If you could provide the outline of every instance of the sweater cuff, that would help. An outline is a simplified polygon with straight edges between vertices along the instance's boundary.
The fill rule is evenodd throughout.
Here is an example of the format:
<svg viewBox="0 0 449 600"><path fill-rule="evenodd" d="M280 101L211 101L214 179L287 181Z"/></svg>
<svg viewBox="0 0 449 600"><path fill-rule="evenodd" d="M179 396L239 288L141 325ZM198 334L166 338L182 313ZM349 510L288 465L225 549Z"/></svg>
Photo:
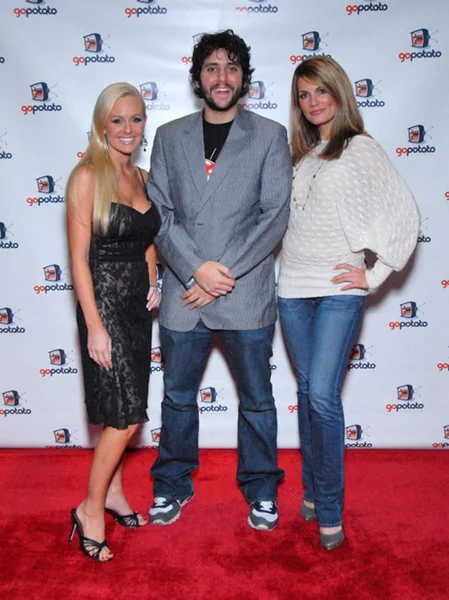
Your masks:
<svg viewBox="0 0 449 600"><path fill-rule="evenodd" d="M378 258L372 268L367 270L365 274L368 285L368 290L370 293L375 292L388 277L392 273L393 269L385 264Z"/></svg>

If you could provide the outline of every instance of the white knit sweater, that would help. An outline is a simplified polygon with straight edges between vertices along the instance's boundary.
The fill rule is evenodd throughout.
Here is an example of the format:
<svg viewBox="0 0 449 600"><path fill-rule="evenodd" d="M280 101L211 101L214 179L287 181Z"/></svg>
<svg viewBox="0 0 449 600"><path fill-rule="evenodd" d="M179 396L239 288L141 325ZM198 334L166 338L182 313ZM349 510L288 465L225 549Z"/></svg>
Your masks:
<svg viewBox="0 0 449 600"><path fill-rule="evenodd" d="M278 282L278 295L285 298L316 297L340 294L364 295L368 292L362 289L340 290L345 284L333 284L330 280L339 272L333 269L338 263L348 263L360 269L364 264L364 249L369 249L377 255L377 260L372 269L368 270L366 276L370 291L376 289L392 271L402 269L413 251L417 241L420 219L419 211L409 189L394 168L380 145L370 137L359 135L352 139L338 160L326 161L318 156L328 142L322 142L295 166L293 180L290 221L283 241Z"/></svg>

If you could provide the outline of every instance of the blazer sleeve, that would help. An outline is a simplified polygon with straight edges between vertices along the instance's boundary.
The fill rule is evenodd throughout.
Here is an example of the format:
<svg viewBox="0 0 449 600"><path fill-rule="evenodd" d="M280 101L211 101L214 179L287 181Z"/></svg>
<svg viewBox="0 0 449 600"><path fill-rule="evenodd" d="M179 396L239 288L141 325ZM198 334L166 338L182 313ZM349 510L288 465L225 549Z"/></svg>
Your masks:
<svg viewBox="0 0 449 600"><path fill-rule="evenodd" d="M234 278L241 277L250 271L262 261L271 253L282 238L286 230L288 221L292 180L292 168L286 130L283 126L277 135L273 136L270 146L261 169L260 204L260 212L257 224L246 236L232 241L220 260L221 263L229 267Z"/></svg>
<svg viewBox="0 0 449 600"><path fill-rule="evenodd" d="M207 260L200 255L199 249L181 224L177 221L173 201L171 195L168 166L164 155L160 130L157 129L152 151L150 172L147 182L147 189L150 200L155 203L161 218L161 226L155 241L169 265L184 285L188 283L195 271Z"/></svg>

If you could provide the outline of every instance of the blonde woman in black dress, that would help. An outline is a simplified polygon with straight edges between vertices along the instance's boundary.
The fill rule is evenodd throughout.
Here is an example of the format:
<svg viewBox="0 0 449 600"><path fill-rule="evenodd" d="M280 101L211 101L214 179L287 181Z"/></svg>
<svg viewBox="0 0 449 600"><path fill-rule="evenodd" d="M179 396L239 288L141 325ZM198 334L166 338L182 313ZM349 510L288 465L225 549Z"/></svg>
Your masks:
<svg viewBox="0 0 449 600"><path fill-rule="evenodd" d="M87 412L90 424L103 424L103 430L96 445L85 498L71 513L72 529L69 541L78 530L81 549L87 556L102 562L111 560L113 555L105 539L105 510L125 527L142 527L148 522L130 507L123 491L122 482L123 454L128 442L139 426L148 420L146 412L151 350L151 309L157 307L160 301L156 275L156 257L153 241L161 222L156 209L148 200L145 190L146 173L131 164L131 155L143 138L146 117L143 99L136 88L126 83L114 83L102 91L95 105L90 140L86 153L70 176L67 188L68 204L68 235L73 280L78 298L77 319L80 336Z"/></svg>

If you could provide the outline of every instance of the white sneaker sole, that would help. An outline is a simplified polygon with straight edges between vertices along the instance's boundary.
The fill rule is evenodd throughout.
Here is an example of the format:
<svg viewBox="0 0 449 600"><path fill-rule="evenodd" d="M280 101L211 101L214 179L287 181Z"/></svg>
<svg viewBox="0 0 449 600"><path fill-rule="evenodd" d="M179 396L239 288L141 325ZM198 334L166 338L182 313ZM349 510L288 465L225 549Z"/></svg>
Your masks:
<svg viewBox="0 0 449 600"><path fill-rule="evenodd" d="M248 523L250 526L252 528L256 530L263 531L271 531L275 529L277 525L277 521L272 528L266 525L262 524L256 525L252 522L250 517L248 517Z"/></svg>

